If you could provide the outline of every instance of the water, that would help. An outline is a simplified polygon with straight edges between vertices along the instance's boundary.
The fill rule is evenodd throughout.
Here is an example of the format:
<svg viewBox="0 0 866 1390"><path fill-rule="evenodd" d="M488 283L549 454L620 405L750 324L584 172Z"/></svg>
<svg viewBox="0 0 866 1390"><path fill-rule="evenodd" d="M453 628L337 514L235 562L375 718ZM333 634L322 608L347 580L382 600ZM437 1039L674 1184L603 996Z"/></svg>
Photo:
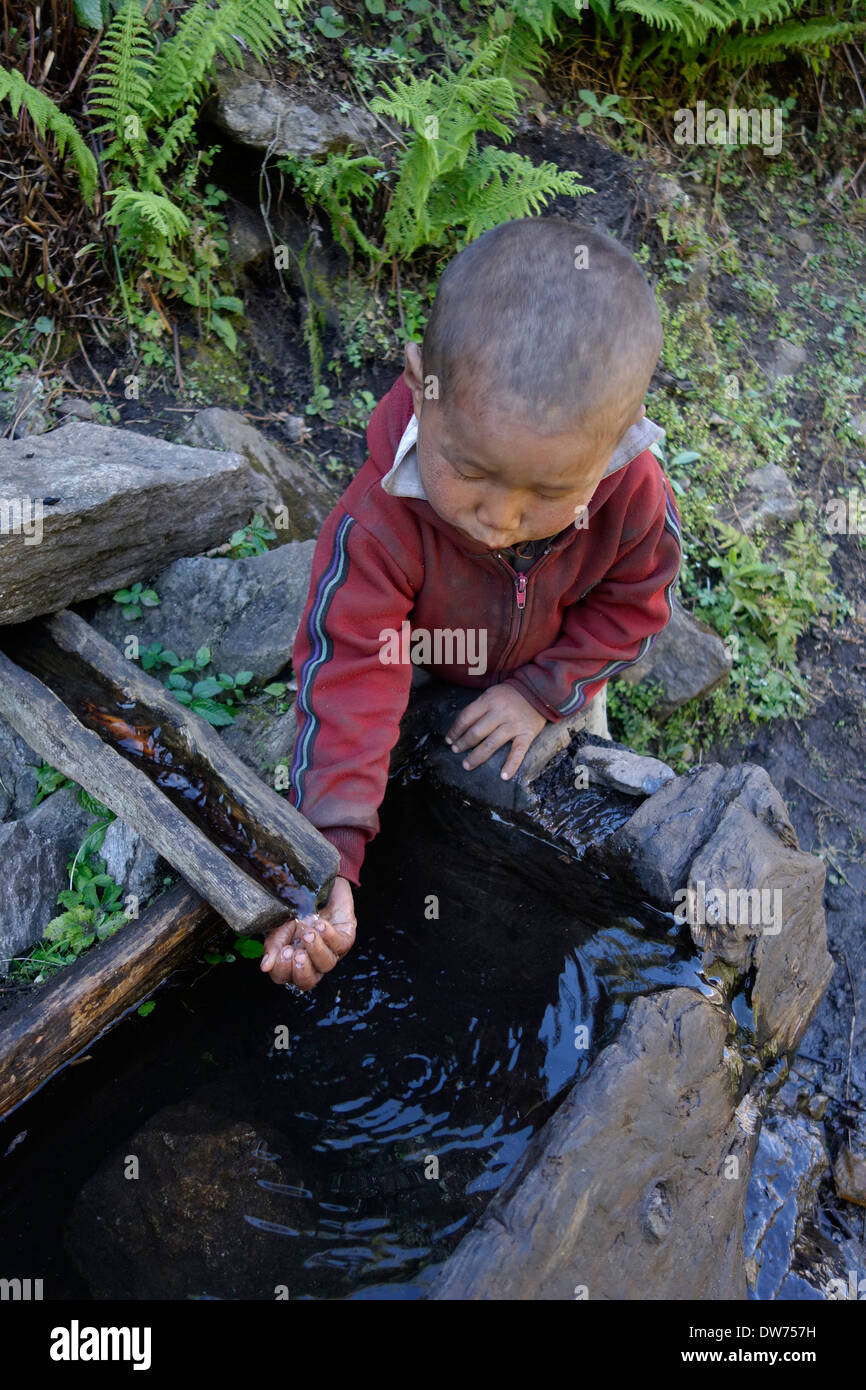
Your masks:
<svg viewBox="0 0 866 1390"><path fill-rule="evenodd" d="M94 1048L90 1060L69 1068L0 1126L1 1165L0 1240L4 1270L45 1279L45 1297L275 1298L416 1297L485 1206L568 1087L615 1032L633 995L682 983L709 993L684 930L654 908L619 901L615 885L594 879L550 846L444 796L425 804L423 783L391 787L357 898L359 940L346 960L307 997L273 985L252 961L189 968L162 992L150 1017L130 1016Z"/></svg>

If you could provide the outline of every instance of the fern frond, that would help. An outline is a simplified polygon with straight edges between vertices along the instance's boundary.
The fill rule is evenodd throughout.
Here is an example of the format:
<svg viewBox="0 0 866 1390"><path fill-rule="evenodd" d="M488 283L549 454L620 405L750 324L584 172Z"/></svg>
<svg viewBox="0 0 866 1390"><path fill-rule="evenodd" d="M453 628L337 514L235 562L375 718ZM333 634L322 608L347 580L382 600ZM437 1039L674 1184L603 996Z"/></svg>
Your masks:
<svg viewBox="0 0 866 1390"><path fill-rule="evenodd" d="M47 130L55 137L58 153L62 157L68 147L76 166L81 194L88 205L92 204L97 185L97 166L95 158L71 118L66 114L42 91L28 84L20 73L0 66L0 100L9 100L13 115L17 117L23 104L39 134L44 139Z"/></svg>
<svg viewBox="0 0 866 1390"><path fill-rule="evenodd" d="M155 49L154 41L149 27L143 18L138 0L128 0L111 22L100 44L99 60L90 85L89 108L103 119L103 124L96 128L98 132L111 131L119 141L134 147L140 145L156 110L150 98Z"/></svg>
<svg viewBox="0 0 866 1390"><path fill-rule="evenodd" d="M183 146L191 134L198 115L198 109L195 103L190 103L186 108L171 124L163 136L159 150L148 163L146 173L149 180L165 171L178 156Z"/></svg>
<svg viewBox="0 0 866 1390"><path fill-rule="evenodd" d="M199 95L210 80L215 57L219 53L234 67L240 66L244 55L239 39L246 45L255 57L264 57L277 48L286 31L283 14L271 0L223 0L213 9L209 0L195 0L182 18L174 35L163 43L156 59L152 97L162 118L169 119L195 95Z"/></svg>
<svg viewBox="0 0 866 1390"><path fill-rule="evenodd" d="M146 192L125 187L110 192L109 196L113 199L111 206L105 217L106 222L112 225L138 218L151 229L170 242L187 233L190 227L189 219L168 197L151 192Z"/></svg>
<svg viewBox="0 0 866 1390"><path fill-rule="evenodd" d="M803 7L805 0L738 0L735 6L737 20L745 28L751 23L754 28L766 23L779 23Z"/></svg>
<svg viewBox="0 0 866 1390"><path fill-rule="evenodd" d="M726 62L746 60L753 62L772 61L790 52L833 43L837 44L863 33L865 27L863 22L829 21L825 19L816 19L812 21L792 21L762 33L737 36L729 40L722 51L721 58Z"/></svg>
<svg viewBox="0 0 866 1390"><path fill-rule="evenodd" d="M499 223L540 213L551 198L558 194L577 196L593 191L580 183L577 173L560 170L548 160L538 164L519 154L487 146L465 171L466 240L470 241Z"/></svg>

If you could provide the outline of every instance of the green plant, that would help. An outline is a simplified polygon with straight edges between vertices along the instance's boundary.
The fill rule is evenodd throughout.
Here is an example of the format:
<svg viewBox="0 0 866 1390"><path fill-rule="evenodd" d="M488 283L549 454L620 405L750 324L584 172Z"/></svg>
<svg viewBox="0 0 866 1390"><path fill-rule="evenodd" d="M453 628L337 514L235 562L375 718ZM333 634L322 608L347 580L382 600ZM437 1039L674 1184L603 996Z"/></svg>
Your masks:
<svg viewBox="0 0 866 1390"><path fill-rule="evenodd" d="M205 961L211 965L223 963L233 963L236 959L235 953L245 959L259 959L263 954L263 942L259 939L240 934L235 939L233 951L226 952L221 950L209 949L204 954Z"/></svg>
<svg viewBox="0 0 866 1390"><path fill-rule="evenodd" d="M325 419L334 408L334 403L327 385L321 384L314 388L313 394L305 408L305 413L309 415L318 415Z"/></svg>
<svg viewBox="0 0 866 1390"><path fill-rule="evenodd" d="M34 808L55 791L65 787L77 785L42 759L35 771L37 787L32 806Z"/></svg>
<svg viewBox="0 0 866 1390"><path fill-rule="evenodd" d="M284 13L298 13L298 0L288 0L278 8L271 0L193 0L170 35L159 37L143 14L139 0L126 0L103 34L89 95L90 110L102 120L95 132L108 140L102 158L111 184L106 222L117 229L117 253L126 266L130 287L146 273L154 285L163 286L205 314L205 330L214 329L232 347L235 333L225 314L240 311L240 303L215 275L216 266L224 263L226 241L213 190L201 201L194 190L200 167L209 163L213 151L192 153L193 127L212 80L213 64L219 55L235 68L241 65L245 50L262 59L273 52L285 34ZM122 274L118 279L128 315L131 296ZM185 159L179 177L170 173Z"/></svg>
<svg viewBox="0 0 866 1390"><path fill-rule="evenodd" d="M351 201L370 207L377 183L387 175L378 159L331 154L323 164L294 159L278 161L310 196L322 202L331 219L335 235L348 250L353 242L376 265L392 257L407 258L422 247L464 244L499 223L538 212L555 193L577 196L588 191L574 172L558 170L550 161L535 165L528 158L489 144L479 151L476 138L485 131L508 142L512 137L506 121L517 116L518 100L513 79L526 69L516 62L511 34L502 34L487 41L457 72L431 72L425 78L396 76L391 84L380 82L381 94L370 102L372 111L391 117L412 133L397 162L390 202L384 218L382 246L375 245L360 226Z"/></svg>
<svg viewBox="0 0 866 1390"><path fill-rule="evenodd" d="M94 941L106 939L127 922L128 917L121 904L123 890L106 871L105 861L96 857L92 848L85 850L86 841L67 865L69 887L58 892L57 903L65 910L47 924L41 942L25 957L14 961L12 973L15 978L28 980L33 983L42 983L49 974L74 962Z"/></svg>
<svg viewBox="0 0 866 1390"><path fill-rule="evenodd" d="M40 135L44 138L48 132L53 135L57 145L58 154L62 157L68 147L76 166L81 194L87 204L92 207L97 185L98 172L95 158L73 121L42 91L28 84L18 70L8 70L0 64L0 100L9 101L13 116L18 117L22 104Z"/></svg>
<svg viewBox="0 0 866 1390"><path fill-rule="evenodd" d="M179 703L190 708L214 727L226 726L233 723L236 706L245 703L246 689L254 679L254 672L245 671L233 676L225 672L213 677L202 674L211 663L211 650L205 646L198 649L194 658L180 659L176 653L156 641L140 653L141 668L152 671L156 675L164 674L165 686ZM159 668L165 666L169 668L168 673L161 673Z"/></svg>
<svg viewBox="0 0 866 1390"><path fill-rule="evenodd" d="M122 611L125 618L133 619L142 617L143 607L153 607L159 605L160 600L154 588L145 588L143 582L138 581L131 588L118 590L113 596L113 601L123 605Z"/></svg>
<svg viewBox="0 0 866 1390"><path fill-rule="evenodd" d="M590 89L579 89L578 96L589 109L578 116L578 125L582 127L589 127L597 116L601 120L608 118L625 125L625 117L615 109L621 99L620 95L608 94L600 101Z"/></svg>
<svg viewBox="0 0 866 1390"><path fill-rule="evenodd" d="M230 538L229 543L231 548L230 552L233 558L243 558L266 553L268 549L267 541L277 540L277 533L268 527L263 516L255 513L250 524L233 532Z"/></svg>
<svg viewBox="0 0 866 1390"><path fill-rule="evenodd" d="M486 131L508 142L512 135L505 121L517 115L518 102L512 78L500 72L509 44L507 34L490 40L456 73L434 72L423 78L395 78L392 84L380 83L383 95L372 100L370 109L394 119L414 134L410 144L398 160L397 177L384 223L383 256L409 257L422 246L438 247L450 240L463 245L499 223L539 212L553 194L577 196L589 191L572 171L560 171L550 161L535 165L526 157L488 145L479 151L476 137Z"/></svg>

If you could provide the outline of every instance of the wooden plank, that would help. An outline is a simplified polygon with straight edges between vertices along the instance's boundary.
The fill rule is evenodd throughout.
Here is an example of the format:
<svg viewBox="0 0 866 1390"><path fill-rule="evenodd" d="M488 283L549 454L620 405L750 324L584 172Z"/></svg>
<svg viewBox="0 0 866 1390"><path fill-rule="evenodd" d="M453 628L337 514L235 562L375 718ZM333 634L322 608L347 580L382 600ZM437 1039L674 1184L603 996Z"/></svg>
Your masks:
<svg viewBox="0 0 866 1390"><path fill-rule="evenodd" d="M36 436L0 443L0 624L16 623L151 576L182 556L200 553L226 540L264 502L267 484L239 454L183 446L133 431L79 422Z"/></svg>
<svg viewBox="0 0 866 1390"><path fill-rule="evenodd" d="M338 853L302 816L256 778L199 717L175 703L159 683L138 671L74 614L64 614L51 621L50 633L42 622L7 632L32 638L26 660L38 668L50 668L54 684L100 675L106 704L136 699L154 725L163 725L166 737L173 735L182 756L178 764L194 763L204 780L238 810L239 822L260 860L274 869L274 882L287 880L276 871L288 869L296 883L286 888L283 901L269 890L257 863L228 846L231 857L186 812L196 810L191 800L176 806L150 776L81 722L60 697L30 670L24 670L0 650L0 713L39 754L130 823L237 931L262 932L294 915L311 911L325 897L338 865Z"/></svg>
<svg viewBox="0 0 866 1390"><path fill-rule="evenodd" d="M85 1049L111 1025L146 996L221 925L217 913L185 884L178 884L160 898L138 919L121 928L114 936L93 946L83 957L0 1017L0 1119L33 1093L61 1067Z"/></svg>
<svg viewBox="0 0 866 1390"><path fill-rule="evenodd" d="M204 765L224 786L239 812L243 814L259 845L281 862L286 862L294 877L322 902L339 868L339 854L329 841L293 806L259 778L225 743L208 722L178 703L163 685L126 658L77 614L65 610L41 622L54 642L64 651L78 655L122 692L147 707L164 727L171 727L185 760ZM313 901L299 903L304 912L313 907Z"/></svg>

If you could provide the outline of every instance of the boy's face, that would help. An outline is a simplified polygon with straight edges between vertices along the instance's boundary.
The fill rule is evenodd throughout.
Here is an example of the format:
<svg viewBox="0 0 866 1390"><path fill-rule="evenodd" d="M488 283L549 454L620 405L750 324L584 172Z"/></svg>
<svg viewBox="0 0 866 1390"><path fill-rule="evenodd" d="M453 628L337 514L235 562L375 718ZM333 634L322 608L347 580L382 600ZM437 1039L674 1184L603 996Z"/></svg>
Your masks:
<svg viewBox="0 0 866 1390"><path fill-rule="evenodd" d="M417 450L419 472L430 504L443 519L474 540L496 550L558 534L576 521L600 482L619 438L610 439L598 420L588 420L562 434L542 436L519 416L473 410L466 402L427 401L424 412L423 372L418 344L407 344L404 378L412 391L416 416L419 420Z"/></svg>

